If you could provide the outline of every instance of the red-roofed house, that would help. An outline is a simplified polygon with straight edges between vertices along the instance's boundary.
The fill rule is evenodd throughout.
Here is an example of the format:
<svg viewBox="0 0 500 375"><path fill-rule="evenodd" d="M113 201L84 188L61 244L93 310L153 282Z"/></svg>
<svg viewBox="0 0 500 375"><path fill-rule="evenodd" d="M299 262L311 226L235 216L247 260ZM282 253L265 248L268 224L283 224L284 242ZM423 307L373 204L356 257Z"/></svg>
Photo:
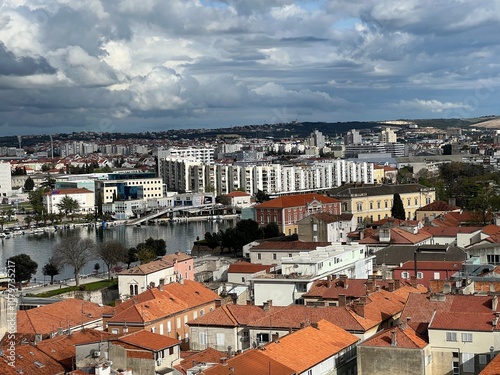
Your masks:
<svg viewBox="0 0 500 375"><path fill-rule="evenodd" d="M173 254L168 254L157 260L121 271L118 275L118 285L119 295L121 299L127 299L144 291L148 288L177 281L181 278L188 280L194 280L194 259L189 255L181 252L177 252Z"/></svg>
<svg viewBox="0 0 500 375"><path fill-rule="evenodd" d="M230 198L230 202L231 206L238 208L246 208L251 206L251 197L248 193L240 191L234 191L226 195L228 196L226 197Z"/></svg>
<svg viewBox="0 0 500 375"><path fill-rule="evenodd" d="M354 221L353 214L348 213L339 215L335 215L323 212L310 215L304 218L298 222L298 232L299 240L303 241L316 242L344 243L347 242L347 235L356 229L357 225Z"/></svg>
<svg viewBox="0 0 500 375"><path fill-rule="evenodd" d="M450 212L460 212L460 208L450 204L444 201L439 200L430 203L416 210L415 214L418 221L425 222L423 221L429 222L433 220L443 214Z"/></svg>
<svg viewBox="0 0 500 375"><path fill-rule="evenodd" d="M417 261L417 277L418 283L423 285L428 288L431 280L449 280L452 275L458 271L461 271L463 262L437 261ZM415 276L415 263L413 260L406 262L401 266L394 269L393 272L394 278L398 279L409 280L411 275Z"/></svg>
<svg viewBox="0 0 500 375"><path fill-rule="evenodd" d="M255 206L255 217L257 222L261 225L266 225L273 222L278 224L282 232L288 235L298 232L298 228L297 223L304 218L315 213L326 212L335 215L341 215L341 201L337 199L325 196L315 193L309 193L307 194L301 194L284 196L270 200Z"/></svg>
<svg viewBox="0 0 500 375"><path fill-rule="evenodd" d="M227 274L228 282L235 284L249 284L249 279L260 274L264 274L271 271L274 266L268 265L256 264L248 262L240 261L231 264L228 269Z"/></svg>
<svg viewBox="0 0 500 375"><path fill-rule="evenodd" d="M3 346L2 349L3 353L0 357L0 374L5 375L29 375L33 374L40 375L65 375L65 368L55 360L34 346L27 344L25 345L16 345L12 351L9 346Z"/></svg>

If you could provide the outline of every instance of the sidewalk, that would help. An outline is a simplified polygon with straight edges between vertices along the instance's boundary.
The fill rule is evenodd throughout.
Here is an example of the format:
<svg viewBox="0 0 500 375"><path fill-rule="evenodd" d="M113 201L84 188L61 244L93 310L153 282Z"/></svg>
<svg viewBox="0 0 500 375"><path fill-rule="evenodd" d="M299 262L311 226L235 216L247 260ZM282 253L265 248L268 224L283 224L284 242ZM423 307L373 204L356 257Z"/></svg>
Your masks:
<svg viewBox="0 0 500 375"><path fill-rule="evenodd" d="M31 283L27 286L22 288L19 292L24 293L37 294L47 292L54 290L76 285L74 278L70 279L60 280L55 280L52 286L49 281L44 284L39 282L35 283ZM84 284L107 280L107 273L101 273L97 275L93 274L89 275L80 275L80 285L84 285Z"/></svg>

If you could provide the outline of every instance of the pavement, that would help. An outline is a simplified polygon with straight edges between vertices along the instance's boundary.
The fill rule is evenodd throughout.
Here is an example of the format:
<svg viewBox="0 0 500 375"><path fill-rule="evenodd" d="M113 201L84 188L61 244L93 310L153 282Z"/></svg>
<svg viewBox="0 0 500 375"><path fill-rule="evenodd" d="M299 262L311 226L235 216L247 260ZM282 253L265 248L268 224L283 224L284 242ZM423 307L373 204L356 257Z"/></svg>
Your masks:
<svg viewBox="0 0 500 375"><path fill-rule="evenodd" d="M37 294L47 292L58 289L64 288L70 286L76 286L76 283L74 279L67 279L65 280L55 280L53 284L50 284L50 282L46 282L45 285L40 282L32 282L27 286L23 287L20 292L24 293ZM107 273L99 273L101 274L81 275L80 278L80 284L78 285L83 285L89 283L106 280L107 278Z"/></svg>

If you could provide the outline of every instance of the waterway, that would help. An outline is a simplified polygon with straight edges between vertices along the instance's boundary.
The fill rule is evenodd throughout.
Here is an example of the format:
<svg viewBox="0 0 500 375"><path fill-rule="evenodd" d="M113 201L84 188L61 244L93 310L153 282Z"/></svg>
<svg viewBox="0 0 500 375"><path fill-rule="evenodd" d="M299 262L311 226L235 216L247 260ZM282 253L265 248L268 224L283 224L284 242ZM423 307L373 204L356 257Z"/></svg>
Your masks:
<svg viewBox="0 0 500 375"><path fill-rule="evenodd" d="M83 238L90 238L98 244L110 240L118 240L128 248L133 247L151 237L155 239L165 239L167 246L167 253L174 253L178 251L185 252L192 249L193 243L198 237L202 239L207 231L214 232L226 229L235 225L235 220L226 220L222 221L203 221L183 223L170 223L163 225L156 224L152 225L131 226L119 225L102 229L98 229L91 227L79 227L71 229L64 229L51 233L32 235L25 234L0 239L0 265L5 265L7 259L12 256L24 253L29 255L39 265L35 277L39 283L44 279L42 269L52 255L52 250L55 244L60 240L61 236L71 234L77 235ZM99 262L102 272L105 268L104 262L96 258L88 262L81 272L82 276L93 273L95 263ZM73 277L71 268L65 267L55 280L67 279Z"/></svg>

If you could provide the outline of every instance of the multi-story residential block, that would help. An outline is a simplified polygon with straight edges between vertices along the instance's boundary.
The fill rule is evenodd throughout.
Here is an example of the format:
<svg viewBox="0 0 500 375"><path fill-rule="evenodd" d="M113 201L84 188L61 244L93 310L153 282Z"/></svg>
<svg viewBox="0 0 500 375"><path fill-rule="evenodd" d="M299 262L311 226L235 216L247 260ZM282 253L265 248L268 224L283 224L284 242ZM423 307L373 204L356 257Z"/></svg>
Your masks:
<svg viewBox="0 0 500 375"><path fill-rule="evenodd" d="M334 215L341 215L341 203L338 199L332 198L319 194L310 193L306 194L291 195L279 197L255 206L255 220L261 225L266 225L270 223L276 223L284 233L288 235L293 233L297 233L298 227L297 225L300 220L312 214L324 212Z"/></svg>
<svg viewBox="0 0 500 375"><path fill-rule="evenodd" d="M399 194L402 200L406 215L409 221L414 218L418 209L434 201L435 199L435 189L418 184L406 184L402 185L393 185L371 186L355 187L346 185L330 191L330 196L338 199L342 201L342 213L353 213L356 223L361 224L367 219L373 221L377 221L385 218L392 217L391 212L394 194Z"/></svg>
<svg viewBox="0 0 500 375"><path fill-rule="evenodd" d="M11 167L10 163L8 162L0 161L0 197L6 197L11 195L12 193Z"/></svg>
<svg viewBox="0 0 500 375"><path fill-rule="evenodd" d="M140 199L159 198L163 197L163 186L162 179L156 177L155 173L151 172L140 172L134 173L110 173L107 180L96 180L96 185L95 189L97 198L103 203L111 203L117 200Z"/></svg>
<svg viewBox="0 0 500 375"><path fill-rule="evenodd" d="M158 155L158 160L163 159L170 157L179 158L193 158L198 161L202 163L209 164L213 164L214 158L215 149L210 147L171 147L167 149L158 149L157 153Z"/></svg>
<svg viewBox="0 0 500 375"><path fill-rule="evenodd" d="M312 242L347 243L347 235L355 230L357 226L356 222L352 219L355 217L351 214L334 215L327 213L317 213L304 218L298 222L298 232L299 240L303 241Z"/></svg>

